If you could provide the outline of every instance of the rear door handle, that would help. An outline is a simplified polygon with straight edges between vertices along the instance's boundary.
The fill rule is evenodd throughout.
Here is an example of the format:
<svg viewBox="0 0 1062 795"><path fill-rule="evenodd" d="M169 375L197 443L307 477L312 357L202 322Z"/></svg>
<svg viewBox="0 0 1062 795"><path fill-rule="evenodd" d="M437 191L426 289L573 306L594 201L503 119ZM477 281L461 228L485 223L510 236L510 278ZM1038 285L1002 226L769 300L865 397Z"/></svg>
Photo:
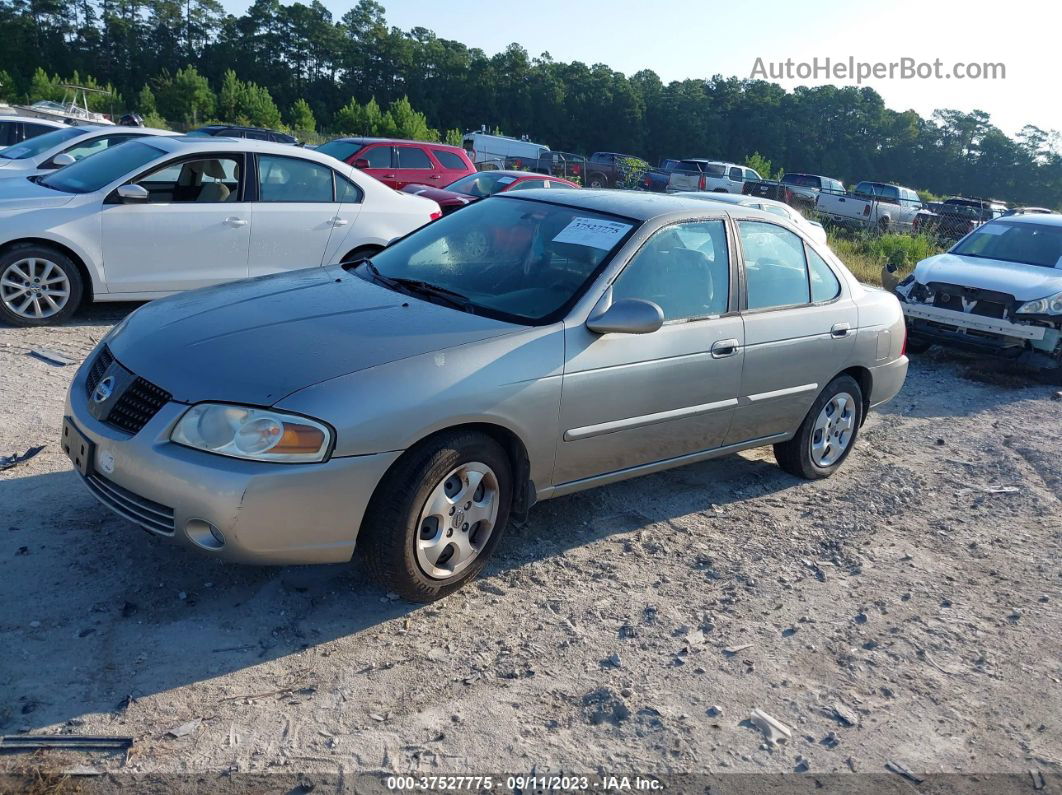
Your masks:
<svg viewBox="0 0 1062 795"><path fill-rule="evenodd" d="M740 346L737 339L726 339L717 341L711 346L711 354L713 358L724 358L732 356L738 352Z"/></svg>
<svg viewBox="0 0 1062 795"><path fill-rule="evenodd" d="M236 217L227 217L224 222L228 226L236 228L242 227L247 225L247 220Z"/></svg>
<svg viewBox="0 0 1062 795"><path fill-rule="evenodd" d="M336 216L333 220L333 226L344 226L349 224L349 220Z"/></svg>
<svg viewBox="0 0 1062 795"><path fill-rule="evenodd" d="M835 338L843 338L847 336L851 328L849 323L845 322L840 322L833 325L831 329L831 336Z"/></svg>

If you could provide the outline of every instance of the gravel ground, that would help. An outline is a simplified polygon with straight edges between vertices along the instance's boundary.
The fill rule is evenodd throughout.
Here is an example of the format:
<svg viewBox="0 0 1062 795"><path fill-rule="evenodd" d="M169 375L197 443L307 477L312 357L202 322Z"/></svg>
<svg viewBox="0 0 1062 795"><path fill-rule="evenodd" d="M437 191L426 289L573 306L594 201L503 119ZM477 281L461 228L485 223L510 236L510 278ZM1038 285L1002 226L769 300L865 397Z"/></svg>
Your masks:
<svg viewBox="0 0 1062 795"><path fill-rule="evenodd" d="M359 565L270 569L225 565L170 546L109 513L78 482L58 444L64 393L75 366L55 367L27 354L41 346L80 360L129 306L90 308L70 327L32 330L0 328L0 456L45 443L44 452L0 476L0 732L130 735L136 740L129 756L43 756L34 765L82 764L141 773L301 772L326 776L364 770L432 773L631 772L863 772L908 782L885 768L889 760L915 773L1017 773L1043 772L1050 792L1062 770L1062 607L1060 403L1053 389L953 354L931 354L915 361L901 396L869 417L856 449L838 476L815 483L800 482L777 469L768 448L543 503L509 533L482 578L430 607L402 603L365 581ZM772 745L748 718L760 708L792 730L790 740ZM27 762L6 756L0 769Z"/></svg>

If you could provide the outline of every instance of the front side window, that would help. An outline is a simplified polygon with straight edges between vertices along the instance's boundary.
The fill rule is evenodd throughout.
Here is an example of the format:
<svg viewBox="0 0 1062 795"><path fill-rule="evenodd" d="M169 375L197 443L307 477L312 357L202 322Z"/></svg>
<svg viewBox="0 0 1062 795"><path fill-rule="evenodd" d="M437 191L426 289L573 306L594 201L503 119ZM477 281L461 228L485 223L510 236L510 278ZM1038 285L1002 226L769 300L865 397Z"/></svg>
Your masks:
<svg viewBox="0 0 1062 795"><path fill-rule="evenodd" d="M802 239L794 233L772 223L749 221L739 221L738 226L745 268L748 309L753 310L807 304L810 300L807 266Z"/></svg>
<svg viewBox="0 0 1062 795"><path fill-rule="evenodd" d="M259 200L263 202L293 202L306 203L334 201L333 186L333 171L325 165L308 160L290 157L267 155L260 155L258 159L259 185Z"/></svg>
<svg viewBox="0 0 1062 795"><path fill-rule="evenodd" d="M729 176L732 181L743 181L743 173L741 168L737 167L732 167L729 171Z"/></svg>
<svg viewBox="0 0 1062 795"><path fill-rule="evenodd" d="M667 227L655 233L639 250L613 284L613 300L636 298L651 301L661 307L666 322L690 320L718 315L727 312L729 297L729 261L724 223L720 220L693 222Z"/></svg>
<svg viewBox="0 0 1062 795"><path fill-rule="evenodd" d="M431 170L433 166L428 156L423 150L418 147L398 147L398 168L403 169L418 169Z"/></svg>
<svg viewBox="0 0 1062 795"><path fill-rule="evenodd" d="M94 139L82 142L64 150L64 153L69 155L76 160L81 160L89 156L100 153L106 149L141 136L134 134L126 134L102 136Z"/></svg>
<svg viewBox="0 0 1062 795"><path fill-rule="evenodd" d="M358 159L365 159L368 163L367 168L384 169L388 169L392 167L392 148L389 146L375 146L367 149L358 155Z"/></svg>
<svg viewBox="0 0 1062 795"><path fill-rule="evenodd" d="M151 203L217 203L238 201L241 166L239 159L224 157L208 157L169 163L139 179L137 183L148 191Z"/></svg>
<svg viewBox="0 0 1062 795"><path fill-rule="evenodd" d="M457 302L467 301L469 311L523 324L549 323L558 318L582 295L615 250L627 240L639 222L588 210L513 198L478 202L421 228L371 258L383 280L406 280L414 295L424 294L423 283L447 291ZM375 278L366 265L355 271L368 280ZM402 291L401 281L395 281L392 288Z"/></svg>
<svg viewBox="0 0 1062 795"><path fill-rule="evenodd" d="M99 190L133 172L164 154L163 150L145 143L142 138L119 146L110 148L93 157L84 159L40 179L38 184L68 193L87 193Z"/></svg>

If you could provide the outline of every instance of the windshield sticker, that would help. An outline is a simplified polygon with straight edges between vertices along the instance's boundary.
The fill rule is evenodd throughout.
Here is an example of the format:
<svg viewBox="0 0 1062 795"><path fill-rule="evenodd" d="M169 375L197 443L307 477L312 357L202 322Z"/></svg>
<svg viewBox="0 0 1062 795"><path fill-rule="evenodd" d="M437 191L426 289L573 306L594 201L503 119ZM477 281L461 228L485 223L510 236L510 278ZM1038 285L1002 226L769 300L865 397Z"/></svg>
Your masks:
<svg viewBox="0 0 1062 795"><path fill-rule="evenodd" d="M618 222L606 221L584 217L576 217L562 230L553 238L553 242L573 244L606 250L610 250L623 236L627 231L631 229L631 225Z"/></svg>
<svg viewBox="0 0 1062 795"><path fill-rule="evenodd" d="M509 176L505 177L502 177L497 180L497 184L508 184L514 182L516 178L514 177Z"/></svg>
<svg viewBox="0 0 1062 795"><path fill-rule="evenodd" d="M1007 231L1008 227L1004 225L997 225L985 224L977 230L979 234L998 235L1002 235Z"/></svg>

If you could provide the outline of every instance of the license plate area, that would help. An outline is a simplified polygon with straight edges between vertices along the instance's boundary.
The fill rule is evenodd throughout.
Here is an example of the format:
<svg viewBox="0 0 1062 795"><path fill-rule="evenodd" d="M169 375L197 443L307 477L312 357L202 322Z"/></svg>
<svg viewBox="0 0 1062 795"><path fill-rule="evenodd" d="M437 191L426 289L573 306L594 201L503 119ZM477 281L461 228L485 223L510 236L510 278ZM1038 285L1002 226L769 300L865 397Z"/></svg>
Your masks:
<svg viewBox="0 0 1062 795"><path fill-rule="evenodd" d="M73 464L75 468L83 477L87 477L91 474L94 457L94 443L86 437L76 426L70 417L64 417L61 441L63 449Z"/></svg>

